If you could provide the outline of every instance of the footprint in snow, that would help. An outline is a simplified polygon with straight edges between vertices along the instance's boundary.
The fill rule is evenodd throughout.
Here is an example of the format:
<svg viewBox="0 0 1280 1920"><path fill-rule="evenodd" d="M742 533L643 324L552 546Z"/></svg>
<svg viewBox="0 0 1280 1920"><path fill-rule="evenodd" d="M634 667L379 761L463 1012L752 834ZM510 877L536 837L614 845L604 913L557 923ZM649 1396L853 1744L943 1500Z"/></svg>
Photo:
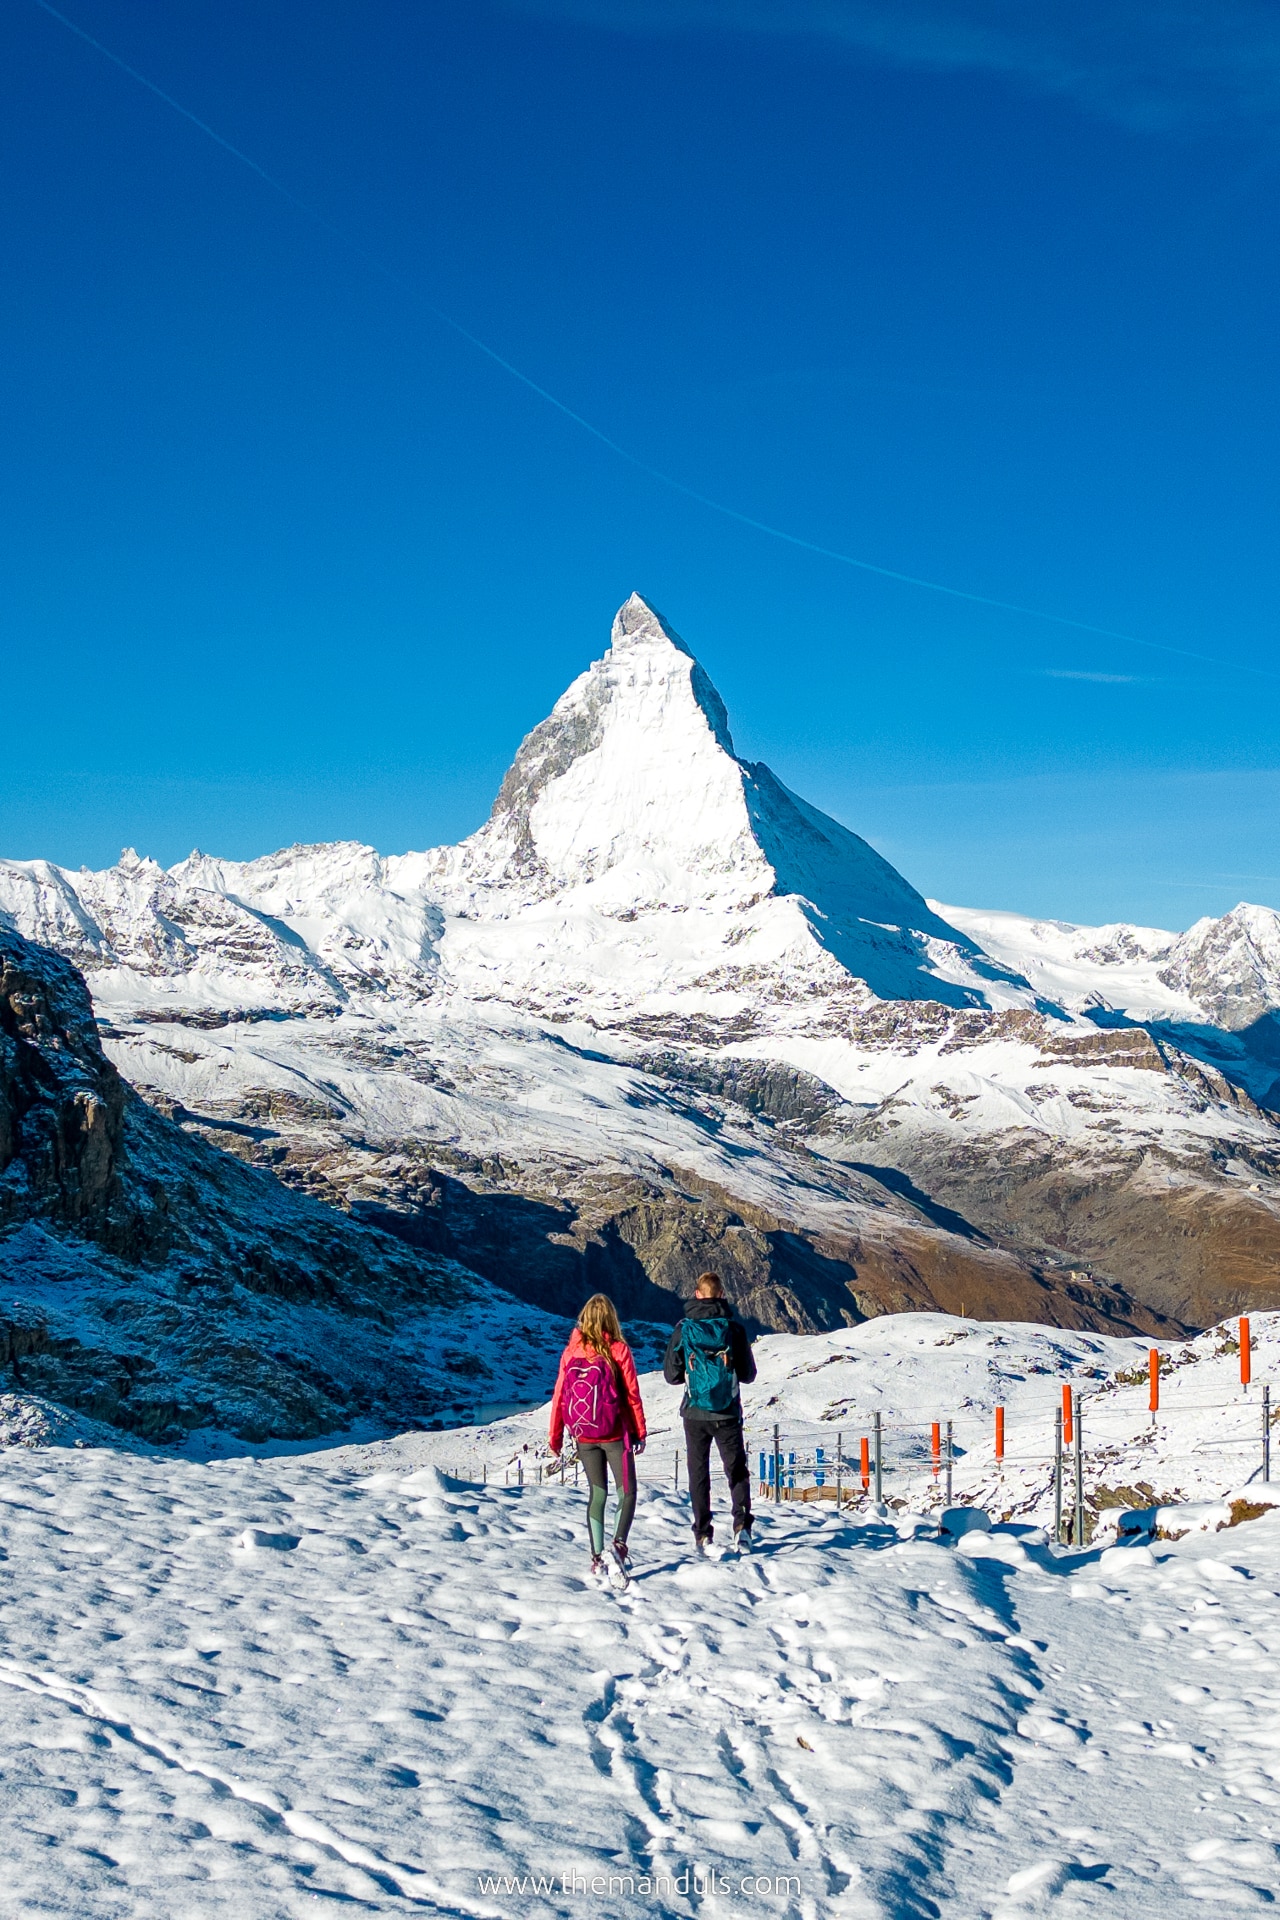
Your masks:
<svg viewBox="0 0 1280 1920"><path fill-rule="evenodd" d="M271 1532L248 1526L232 1543L232 1552L247 1553L259 1550L290 1551L298 1546L300 1537L291 1534Z"/></svg>
<svg viewBox="0 0 1280 1920"><path fill-rule="evenodd" d="M1012 1874L1007 1881L1007 1891L1021 1905L1035 1903L1044 1898L1061 1893L1073 1877L1071 1864L1058 1859L1044 1859Z"/></svg>
<svg viewBox="0 0 1280 1920"><path fill-rule="evenodd" d="M1051 1713L1034 1711L1019 1718L1016 1731L1023 1737L1039 1744L1065 1750L1085 1742L1088 1736L1084 1730Z"/></svg>

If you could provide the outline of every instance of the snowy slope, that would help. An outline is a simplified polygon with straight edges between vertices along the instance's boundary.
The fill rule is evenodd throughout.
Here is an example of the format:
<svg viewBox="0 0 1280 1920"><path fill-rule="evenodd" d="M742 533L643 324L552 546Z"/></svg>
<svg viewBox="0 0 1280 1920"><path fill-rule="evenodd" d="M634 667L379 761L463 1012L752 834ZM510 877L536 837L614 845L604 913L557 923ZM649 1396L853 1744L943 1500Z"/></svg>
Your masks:
<svg viewBox="0 0 1280 1920"><path fill-rule="evenodd" d="M1071 1010L1120 1010L1134 1020L1206 1024L1235 1034L1268 1017L1280 1003L1280 915L1271 909L1242 903L1224 916L1199 920L1184 934L1119 923L1097 928L930 903L935 910L1010 968L1023 974L1044 996Z"/></svg>
<svg viewBox="0 0 1280 1920"><path fill-rule="evenodd" d="M472 1486L429 1463L462 1436L423 1436L308 1455L204 1463L85 1448L6 1452L0 1485L3 1795L8 1843L0 1912L282 1920L336 1901L357 1911L475 1915L770 1912L807 1920L935 1914L989 1920L1046 1910L1132 1919L1270 1904L1280 1869L1276 1671L1280 1650L1280 1512L1176 1541L1060 1554L1026 1523L942 1537L920 1504L884 1516L796 1502L762 1510L750 1560L691 1561L687 1506L653 1450L642 1458L632 1587L619 1597L588 1578L581 1493L570 1485ZM951 1324L975 1349L922 1322L895 1333L887 1363L867 1349L857 1360L866 1397L940 1399L1027 1331ZM811 1366L815 1341L767 1342L771 1378ZM1047 1389L1078 1365L1038 1333ZM811 1412L822 1373L800 1371L792 1390Z"/></svg>
<svg viewBox="0 0 1280 1920"><path fill-rule="evenodd" d="M1180 995L1160 977L1179 938L1172 932L1120 923L1093 928L1055 920L1035 920L1012 913L947 907L932 903L940 914L948 915L987 950L1019 969L1045 997L1073 1010L1095 1007L1121 1009L1136 1018L1199 1019L1203 1011L1188 995Z"/></svg>

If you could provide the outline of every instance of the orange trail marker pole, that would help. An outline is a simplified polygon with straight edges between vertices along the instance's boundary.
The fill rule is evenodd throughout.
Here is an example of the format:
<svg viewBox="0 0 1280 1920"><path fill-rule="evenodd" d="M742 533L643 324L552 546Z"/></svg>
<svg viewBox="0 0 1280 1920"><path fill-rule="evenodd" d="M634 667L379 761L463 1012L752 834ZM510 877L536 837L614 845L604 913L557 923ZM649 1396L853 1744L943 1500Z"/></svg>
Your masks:
<svg viewBox="0 0 1280 1920"><path fill-rule="evenodd" d="M1160 1380L1159 1361L1159 1354L1157 1349L1151 1348L1149 1352L1149 1379L1150 1383L1149 1404L1149 1409L1153 1415L1159 1410L1159 1384Z"/></svg>
<svg viewBox="0 0 1280 1920"><path fill-rule="evenodd" d="M1071 1387L1063 1384L1062 1391L1063 1441L1065 1446L1069 1446L1073 1443L1074 1432Z"/></svg>
<svg viewBox="0 0 1280 1920"><path fill-rule="evenodd" d="M1251 1380L1251 1347L1250 1322L1247 1317L1241 1317L1239 1323L1240 1375L1242 1385L1247 1388Z"/></svg>
<svg viewBox="0 0 1280 1920"><path fill-rule="evenodd" d="M941 1444L940 1423L934 1421L931 1430L932 1469L934 1479L938 1477L941 1452Z"/></svg>
<svg viewBox="0 0 1280 1920"><path fill-rule="evenodd" d="M869 1441L864 1435L860 1442L860 1472L862 1487L865 1494L870 1482L870 1464Z"/></svg>
<svg viewBox="0 0 1280 1920"><path fill-rule="evenodd" d="M999 1404L995 1409L995 1456L997 1461L1002 1461L1004 1457L1005 1441L1005 1408Z"/></svg>

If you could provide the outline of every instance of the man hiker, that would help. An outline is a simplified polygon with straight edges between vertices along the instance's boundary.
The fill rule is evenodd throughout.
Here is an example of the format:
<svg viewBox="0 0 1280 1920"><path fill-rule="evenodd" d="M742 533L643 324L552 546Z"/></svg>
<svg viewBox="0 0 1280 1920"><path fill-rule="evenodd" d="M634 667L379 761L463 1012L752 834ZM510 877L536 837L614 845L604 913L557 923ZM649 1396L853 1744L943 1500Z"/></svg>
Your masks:
<svg viewBox="0 0 1280 1920"><path fill-rule="evenodd" d="M713 1539L710 1482L710 1449L714 1439L731 1492L735 1549L751 1551L750 1471L744 1441L740 1383L755 1380L756 1368L746 1330L730 1311L719 1275L708 1271L697 1278L694 1299L671 1335L664 1362L664 1379L670 1384L686 1384L681 1413L685 1429L688 1475L696 1550L702 1556Z"/></svg>

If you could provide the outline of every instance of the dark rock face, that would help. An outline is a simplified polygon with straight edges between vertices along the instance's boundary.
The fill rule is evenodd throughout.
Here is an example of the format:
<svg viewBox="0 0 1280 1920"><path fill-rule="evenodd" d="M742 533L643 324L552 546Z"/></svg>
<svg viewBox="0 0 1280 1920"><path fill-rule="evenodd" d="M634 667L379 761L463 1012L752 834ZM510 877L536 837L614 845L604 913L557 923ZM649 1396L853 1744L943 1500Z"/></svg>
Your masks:
<svg viewBox="0 0 1280 1920"><path fill-rule="evenodd" d="M839 1095L816 1076L782 1062L671 1050L640 1056L636 1063L659 1078L698 1088L744 1107L747 1111L776 1121L801 1122L812 1127L843 1104Z"/></svg>
<svg viewBox="0 0 1280 1920"><path fill-rule="evenodd" d="M68 961L31 947L14 935L0 936L0 1226L35 1212L65 1224L104 1226L119 1195L118 1164L126 1093L122 1081L102 1054L84 981Z"/></svg>
<svg viewBox="0 0 1280 1920"><path fill-rule="evenodd" d="M1268 1124L1254 1137L1221 1142L1211 1134L1167 1144L1157 1133L1108 1132L1115 1095L1076 1084L1064 1096L1076 1109L1104 1116L1098 1126L1071 1144L1026 1127L969 1141L941 1127L902 1124L890 1099L869 1118L852 1122L835 1112L811 1136L814 1145L888 1184L907 1183L938 1217L950 1214L1040 1269L1088 1268L1092 1299L1099 1281L1116 1288L1165 1323L1196 1331L1232 1314L1280 1308L1280 1140ZM1122 1018L1084 1036L1019 1012L1000 1019L1039 1023L1035 1036L1049 1093L1055 1068L1095 1064L1163 1077L1178 1086L1193 1112L1234 1111L1267 1124L1271 1118L1235 1076L1241 1060L1188 1030L1156 1022L1147 1028ZM939 1051L961 1050L967 1039L963 1016Z"/></svg>
<svg viewBox="0 0 1280 1920"><path fill-rule="evenodd" d="M521 1366L537 1394L562 1331L531 1319L458 1266L282 1186L274 1176L188 1134L130 1090L102 1054L84 981L69 963L0 930L0 1362L17 1384L148 1439L174 1440L198 1425L227 1428L248 1439L317 1437L367 1414L409 1425L458 1416L472 1401L476 1359L461 1321L496 1324L500 1358L510 1318L515 1356L501 1389L520 1398Z"/></svg>

